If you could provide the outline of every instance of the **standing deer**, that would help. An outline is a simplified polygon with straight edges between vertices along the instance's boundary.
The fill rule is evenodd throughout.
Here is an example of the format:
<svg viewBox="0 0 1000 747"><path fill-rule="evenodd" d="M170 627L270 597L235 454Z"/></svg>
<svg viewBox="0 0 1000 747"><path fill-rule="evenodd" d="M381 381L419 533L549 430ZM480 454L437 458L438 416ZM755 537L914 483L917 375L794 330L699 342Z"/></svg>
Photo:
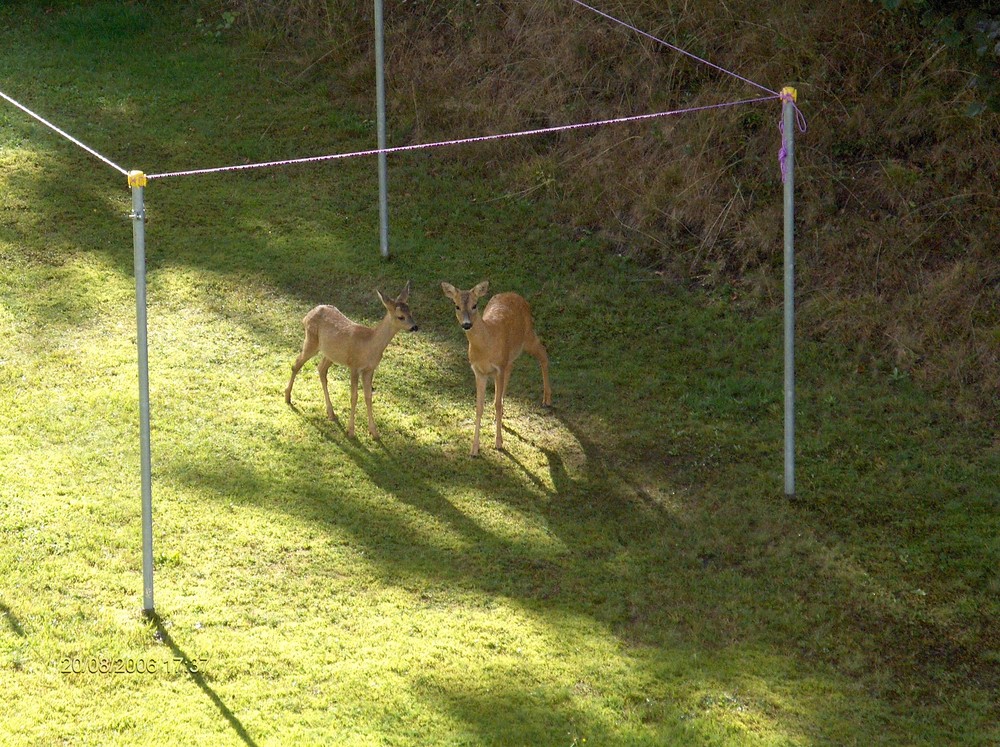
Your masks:
<svg viewBox="0 0 1000 747"><path fill-rule="evenodd" d="M548 358L546 350L535 333L529 304L524 298L511 291L492 296L481 315L478 310L478 301L488 291L488 282L484 281L468 291L462 291L445 282L441 286L444 293L455 304L456 316L469 341L468 356L476 381L477 394L475 428L471 456L478 456L480 431L487 381L492 376L494 380L496 433L495 447L503 450L502 429L503 399L515 361L523 350L539 360L543 382L543 406L551 407L551 393L548 374Z"/></svg>
<svg viewBox="0 0 1000 747"><path fill-rule="evenodd" d="M354 323L334 306L320 305L311 310L304 318L305 338L301 353L292 366L292 374L285 391L286 402L290 405L293 383L303 364L319 352L323 355L318 367L329 420L337 420L329 397L327 372L333 362L349 367L351 378L351 408L347 433L352 439L355 435L355 414L357 402L359 376L362 381L368 417L368 428L372 438L378 438L378 431L373 418L372 405L372 383L374 373L390 340L401 330L416 331L418 327L411 315L407 302L410 290L410 281L395 300L386 299L380 291L375 290L386 310L386 316L373 328Z"/></svg>

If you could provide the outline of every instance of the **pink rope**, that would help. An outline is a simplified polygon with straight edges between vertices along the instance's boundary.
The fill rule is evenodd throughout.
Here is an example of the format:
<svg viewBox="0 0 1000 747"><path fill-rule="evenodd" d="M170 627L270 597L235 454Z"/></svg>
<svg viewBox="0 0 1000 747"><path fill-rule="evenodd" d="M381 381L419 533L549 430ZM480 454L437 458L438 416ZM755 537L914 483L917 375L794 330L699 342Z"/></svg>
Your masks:
<svg viewBox="0 0 1000 747"><path fill-rule="evenodd" d="M775 97L786 100L784 96L740 75L736 74L654 36L587 4L581 0L570 0L578 5L675 51L771 94L770 96L712 105L649 114L630 116L584 123L565 125L515 132L388 148L248 164L170 172L148 175L146 179L157 179L171 177L225 172L297 164L311 163L386 153L394 153L473 143L492 141L525 136L552 133L612 124L631 122L766 101ZM0 91L0 98L4 99L55 132L123 174L129 173L123 168ZM805 119L798 107L792 102L796 115L796 122L801 132L805 132L807 127ZM787 154L783 145L778 155L783 181L785 177Z"/></svg>
<svg viewBox="0 0 1000 747"><path fill-rule="evenodd" d="M786 182L788 170L787 163L788 153L785 145L784 132L784 123L783 118L779 120L779 131L782 144L778 152L778 157L782 183ZM807 123L804 116L797 106L792 95L782 92L779 97L783 103L790 103L794 109L796 124L800 132L805 133L807 130Z"/></svg>
<svg viewBox="0 0 1000 747"><path fill-rule="evenodd" d="M781 180L783 184L786 182L788 169L787 168L787 164L788 152L784 142L784 122L779 120L779 131L781 138L782 145L779 149L778 154L779 165L781 176Z"/></svg>
<svg viewBox="0 0 1000 747"><path fill-rule="evenodd" d="M731 102L656 113L630 116L576 124L564 125L514 132L434 142L319 156L247 164L169 172L147 175L147 179L160 179L170 177L217 173L297 164L314 163L326 161L373 155L381 153L396 153L421 150L439 147L486 142L525 136L545 134L613 124L640 121L694 112L738 106L771 100L775 97L768 96Z"/></svg>
<svg viewBox="0 0 1000 747"><path fill-rule="evenodd" d="M605 18L621 25L640 35L652 40L675 51L721 72L738 79L775 96L779 96L779 93L740 75L708 61L646 32L641 30L630 24L585 3L580 0L570 0L578 5L591 11Z"/></svg>

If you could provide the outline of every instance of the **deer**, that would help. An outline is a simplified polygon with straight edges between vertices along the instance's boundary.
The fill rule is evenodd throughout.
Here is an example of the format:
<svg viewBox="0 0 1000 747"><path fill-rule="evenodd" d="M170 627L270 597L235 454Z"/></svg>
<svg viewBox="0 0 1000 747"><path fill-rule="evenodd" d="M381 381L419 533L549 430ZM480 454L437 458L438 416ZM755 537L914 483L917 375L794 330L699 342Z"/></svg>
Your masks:
<svg viewBox="0 0 1000 747"><path fill-rule="evenodd" d="M369 327L353 322L333 305L318 305L303 317L305 336L302 351L293 364L291 376L285 391L286 404L292 405L291 393L296 376L304 364L318 353L323 356L317 367L326 403L327 418L337 421L328 392L328 370L334 362L350 369L351 389L351 404L347 436L355 438L355 416L358 394L358 380L362 381L368 419L368 430L374 440L380 437L373 417L372 402L372 384L374 374L391 339L401 330L413 332L418 330L407 303L410 290L410 281L395 300L388 299L376 288L376 292L387 313L375 327Z"/></svg>
<svg viewBox="0 0 1000 747"><path fill-rule="evenodd" d="M551 407L552 400L549 380L547 351L535 332L530 306L524 298L516 293L506 292L492 296L480 315L477 302L488 292L489 282L484 281L467 291L460 290L446 282L440 284L444 293L454 304L456 316L468 339L468 358L476 380L476 416L471 455L478 456L480 449L480 428L488 379L492 377L494 381L496 438L495 449L503 450L502 424L504 395L508 385L514 363L523 351L536 358L540 364L543 383L542 406Z"/></svg>

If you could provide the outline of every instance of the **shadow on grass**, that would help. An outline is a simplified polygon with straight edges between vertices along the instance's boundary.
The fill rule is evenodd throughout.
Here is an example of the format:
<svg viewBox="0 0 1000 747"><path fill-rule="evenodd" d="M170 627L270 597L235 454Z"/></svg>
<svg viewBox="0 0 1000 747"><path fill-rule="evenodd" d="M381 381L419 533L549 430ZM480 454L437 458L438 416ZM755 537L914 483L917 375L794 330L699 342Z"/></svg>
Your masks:
<svg viewBox="0 0 1000 747"><path fill-rule="evenodd" d="M540 744L563 745L632 745L695 744L700 743L691 732L680 727L685 717L683 708L675 704L666 709L669 715L658 723L656 729L647 731L637 726L627 736L618 731L613 719L596 719L586 709L574 703L569 694L552 695L550 701L541 701L525 689L518 688L511 680L494 683L487 691L471 692L467 689L447 685L421 688L422 696L474 732L475 738L470 743L486 745L527 745ZM587 683L578 683L577 688L586 701ZM630 693L627 699L646 700L638 693Z"/></svg>
<svg viewBox="0 0 1000 747"><path fill-rule="evenodd" d="M460 510L442 494L441 486L449 484L448 470L440 459L440 455L425 449L423 455L413 459L418 447L410 445L405 454L393 452L384 437L376 441L370 439L366 431L351 439L346 436L346 430L342 424L300 414L301 418L312 427L323 440L336 447L370 478L373 484L402 503L446 523L477 547L495 547L503 541L483 528ZM409 531L391 507L371 508L378 513L378 518L370 517L369 521L383 527L396 527L392 534L409 535ZM448 554L442 554L438 559L442 565L448 562ZM337 517L346 518L338 510ZM415 467L414 461L423 467ZM393 552L389 557L397 557Z"/></svg>
<svg viewBox="0 0 1000 747"><path fill-rule="evenodd" d="M249 734L241 722L206 681L203 674L190 664L194 662L180 647L169 634L162 618L157 613L151 613L146 616L155 629L154 637L168 647L176 658L182 660L190 677L207 696L243 742L250 747L257 747L256 743Z"/></svg>
<svg viewBox="0 0 1000 747"><path fill-rule="evenodd" d="M16 636L23 638L27 636L17 617L5 603L0 602L0 613L7 622L7 623Z"/></svg>
<svg viewBox="0 0 1000 747"><path fill-rule="evenodd" d="M508 422L509 451L470 458L466 429L450 428L447 445L388 430L378 442L363 432L351 440L317 408L283 419L301 438L271 438L260 441L260 459L205 460L195 453L161 465L163 475L213 500L292 516L347 538L361 550L374 577L387 587L447 586L455 592L507 599L560 637L564 615L590 621L593 630L606 630L622 644L623 655L642 681L656 681L660 671L681 672L721 697L760 682L762 708L790 734L824 733L849 727L873 739L882 727L905 741L906 727L892 727L891 718L912 703L934 704L934 692L955 686L964 674L968 697L979 697L998 680L986 653L955 643L955 632L927 617L913 618L851 557L851 548L824 539L809 508L791 507L772 497L767 477L717 490L719 483L736 483L747 470L723 456L710 466L711 486L686 488L670 484L673 470L697 475L698 454L625 453L588 432L586 415L557 411L546 427L524 426L518 417ZM502 722L557 723L561 730L575 721L574 693L511 691L501 695L446 693L453 683L436 677L428 680L427 700L454 714L484 738L499 741ZM962 733L975 734L975 706L937 704L937 717L967 720ZM664 708L649 716L656 728L674 729L681 709ZM875 698L861 700L847 684L856 679L878 690ZM514 520L503 525L481 501ZM602 729L603 719L591 716L592 733ZM265 463L272 460L283 465L277 473Z"/></svg>

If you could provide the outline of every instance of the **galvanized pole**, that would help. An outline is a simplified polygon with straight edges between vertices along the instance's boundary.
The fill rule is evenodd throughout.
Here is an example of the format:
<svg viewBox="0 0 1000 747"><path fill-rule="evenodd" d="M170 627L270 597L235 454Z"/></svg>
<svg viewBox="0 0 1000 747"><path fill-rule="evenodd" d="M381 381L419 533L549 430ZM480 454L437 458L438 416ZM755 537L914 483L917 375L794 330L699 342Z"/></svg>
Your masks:
<svg viewBox="0 0 1000 747"><path fill-rule="evenodd" d="M795 388L794 355L795 319L794 300L794 138L796 89L787 86L781 93L783 108L782 144L784 191L784 486L786 498L795 498Z"/></svg>
<svg viewBox="0 0 1000 747"><path fill-rule="evenodd" d="M146 302L145 249L144 227L145 223L144 198L144 189L147 179L142 171L131 171L128 175L128 182L132 192L133 209L132 213L134 246L134 266L136 286L136 314L139 382L142 519L143 573L143 612L149 616L154 612L153 589L152 520L150 428Z"/></svg>
<svg viewBox="0 0 1000 747"><path fill-rule="evenodd" d="M383 7L383 0L375 0L376 93L377 101L377 139L379 151L378 158L379 193L380 244L382 258L389 259L387 158L384 150L386 146L386 122L385 99L384 64Z"/></svg>

